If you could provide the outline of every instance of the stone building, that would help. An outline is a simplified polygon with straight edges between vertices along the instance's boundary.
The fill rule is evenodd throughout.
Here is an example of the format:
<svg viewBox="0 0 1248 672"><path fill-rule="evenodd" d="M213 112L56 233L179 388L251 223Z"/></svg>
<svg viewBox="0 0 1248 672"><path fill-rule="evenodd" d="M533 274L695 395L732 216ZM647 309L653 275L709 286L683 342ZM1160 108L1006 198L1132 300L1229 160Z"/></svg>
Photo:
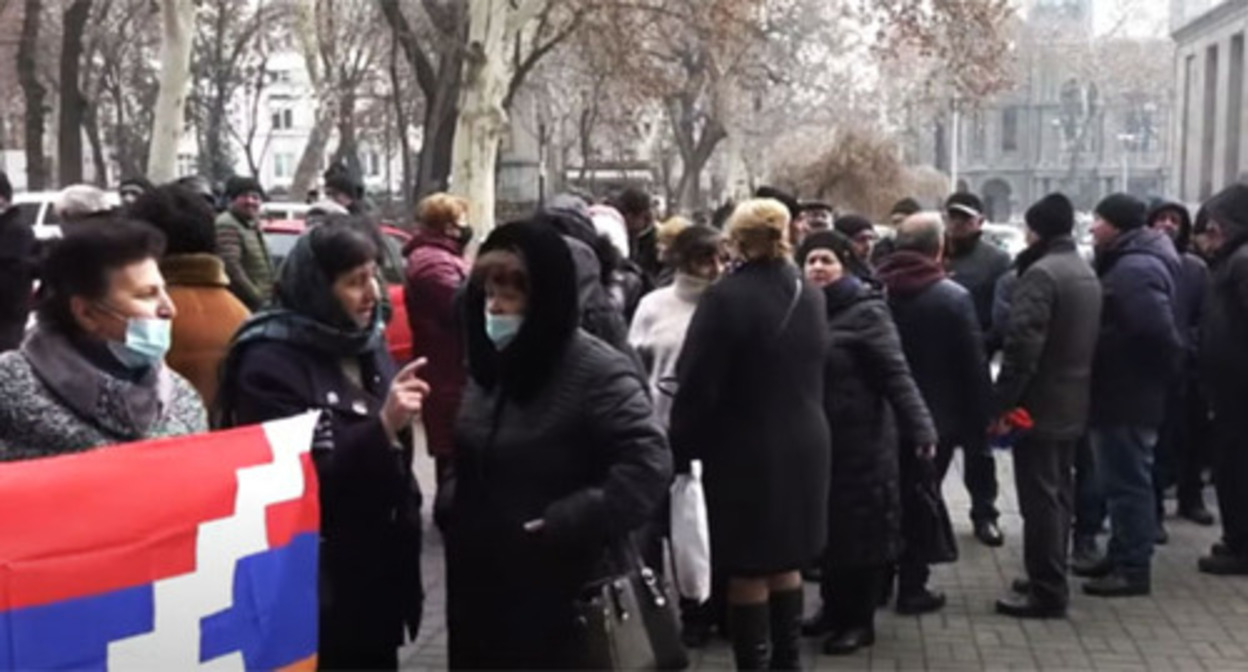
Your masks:
<svg viewBox="0 0 1248 672"><path fill-rule="evenodd" d="M1049 192L1060 190L1068 194L1082 210L1090 210L1101 196L1124 189L1142 197L1165 193L1168 179L1167 144L1171 105L1170 49L1169 41L1127 39L1095 34L1092 18L1094 0L1035 0L1018 29L1013 84L1009 89L975 105L951 103L935 122L932 156L910 156L914 163L932 163L948 174L953 164L952 141L956 137L959 187L981 194L991 221L1002 222L1019 219L1027 206ZM953 118L958 119L958 133L951 132Z"/></svg>
<svg viewBox="0 0 1248 672"><path fill-rule="evenodd" d="M1175 0L1181 11L1173 35L1176 45L1175 68L1178 96L1178 113L1174 125L1175 149L1172 160L1176 167L1175 187L1180 199L1190 203L1202 201L1232 182L1242 179L1248 166L1248 136L1245 132L1244 88L1245 84L1245 33L1248 28L1248 0L1226 0L1222 2L1184 2Z"/></svg>

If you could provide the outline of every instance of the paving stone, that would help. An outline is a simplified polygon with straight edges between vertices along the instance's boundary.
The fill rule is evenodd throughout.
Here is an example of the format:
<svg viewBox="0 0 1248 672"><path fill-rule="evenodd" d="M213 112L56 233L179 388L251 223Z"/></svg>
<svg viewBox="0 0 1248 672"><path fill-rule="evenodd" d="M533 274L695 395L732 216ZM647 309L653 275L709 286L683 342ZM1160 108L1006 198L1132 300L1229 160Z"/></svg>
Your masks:
<svg viewBox="0 0 1248 672"><path fill-rule="evenodd" d="M945 592L950 602L942 612L921 617L902 617L885 608L877 612L877 643L872 649L847 657L820 656L821 639L806 640L803 661L811 670L1052 670L1064 672L1127 670L1248 672L1248 580L1204 576L1195 571L1196 559L1218 539L1219 528L1204 528L1179 520L1167 520L1171 543L1156 550L1152 597L1112 600L1092 598L1081 594L1081 581L1072 577L1070 619L1050 621L1018 621L993 614L993 601L1005 593L1011 580L1022 575L1021 530L1008 455L998 457L1001 521L1007 539L1004 549L988 549L974 540L966 515L969 500L963 488L958 461L945 484L946 499L955 524L961 556L959 563L933 568L933 588ZM421 637L400 652L401 668L408 672L442 670L446 668L445 592L441 536L427 522L423 563L427 600ZM720 639L704 650L691 652L692 670L732 670L733 662L729 645ZM417 470L426 493L434 492L431 463ZM817 587L807 583L807 603L811 611L818 607Z"/></svg>

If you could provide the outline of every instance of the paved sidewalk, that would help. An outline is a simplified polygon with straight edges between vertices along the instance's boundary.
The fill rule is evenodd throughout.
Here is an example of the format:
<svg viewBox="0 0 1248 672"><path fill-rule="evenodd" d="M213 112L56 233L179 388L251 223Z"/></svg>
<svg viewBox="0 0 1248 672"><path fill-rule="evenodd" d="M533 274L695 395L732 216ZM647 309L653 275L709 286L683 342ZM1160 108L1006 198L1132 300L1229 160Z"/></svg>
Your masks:
<svg viewBox="0 0 1248 672"><path fill-rule="evenodd" d="M1006 544L1002 549L988 549L973 539L966 515L970 505L956 463L944 488L961 546L960 562L935 569L932 583L949 596L949 604L941 613L920 617L903 617L882 609L877 617L877 643L872 649L843 659L818 655L818 640L808 640L807 669L850 670L1205 670L1248 671L1248 579L1209 577L1196 572L1196 559L1216 540L1218 527L1205 528L1171 517L1166 521L1172 541L1155 555L1152 597L1109 600L1085 597L1079 590L1080 580L1074 579L1070 619L1063 621L1020 621L995 615L991 606L1013 578L1022 575L1021 530L1009 454L997 454ZM424 567L428 596L421 638L402 652L401 661L404 670L445 670L444 580L441 542L436 531L427 526ZM733 669L729 645L721 642L693 654L695 670ZM422 466L422 485L432 494L431 467ZM808 587L807 609L814 610L817 599L813 585Z"/></svg>

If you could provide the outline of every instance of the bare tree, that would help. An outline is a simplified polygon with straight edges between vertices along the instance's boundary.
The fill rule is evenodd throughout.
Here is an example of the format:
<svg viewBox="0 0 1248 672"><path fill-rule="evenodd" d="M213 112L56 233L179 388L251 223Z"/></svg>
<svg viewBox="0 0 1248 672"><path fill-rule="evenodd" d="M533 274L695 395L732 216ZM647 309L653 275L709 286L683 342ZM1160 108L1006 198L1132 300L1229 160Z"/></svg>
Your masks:
<svg viewBox="0 0 1248 672"><path fill-rule="evenodd" d="M160 85L153 118L152 139L149 151L147 176L154 181L167 181L176 177L176 163L178 147L185 124L185 108L189 91L191 50L195 8L192 0L161 0L161 62Z"/></svg>
<svg viewBox="0 0 1248 672"><path fill-rule="evenodd" d="M80 87L80 74L86 40L85 35L88 20L91 13L92 0L71 0L64 10L62 25L62 41L59 90L60 94L58 143L57 148L58 158L57 162L59 182L63 185L81 183L83 178L83 152L82 135L87 105Z"/></svg>
<svg viewBox="0 0 1248 672"><path fill-rule="evenodd" d="M44 122L47 110L45 100L46 88L39 79L37 54L39 47L43 0L25 0L23 22L17 55L17 70L26 105L25 124L25 146L28 189L39 190L49 187L50 173L43 150L44 138Z"/></svg>

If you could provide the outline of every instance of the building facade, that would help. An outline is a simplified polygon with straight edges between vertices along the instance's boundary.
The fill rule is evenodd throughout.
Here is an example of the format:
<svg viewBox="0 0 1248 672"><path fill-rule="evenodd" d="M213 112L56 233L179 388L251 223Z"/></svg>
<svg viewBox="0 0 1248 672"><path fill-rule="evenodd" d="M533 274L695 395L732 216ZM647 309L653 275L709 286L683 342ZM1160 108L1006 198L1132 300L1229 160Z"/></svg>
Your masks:
<svg viewBox="0 0 1248 672"><path fill-rule="evenodd" d="M1018 221L1029 204L1054 191L1064 191L1081 210L1090 210L1098 199L1111 192L1126 191L1144 197L1164 194L1170 177L1167 161L1171 106L1169 41L1114 38L1093 33L1093 0L1035 0L1028 12L1016 39L1014 84L1007 90L975 104L951 102L936 120L928 163L957 176L959 188L979 193L993 222Z"/></svg>
<svg viewBox="0 0 1248 672"><path fill-rule="evenodd" d="M1179 113L1174 125L1175 151L1172 159L1177 168L1175 186L1181 199L1190 203L1203 201L1227 185L1243 179L1248 168L1248 112L1244 108L1245 70L1245 35L1248 30L1248 0L1229 0L1219 3L1201 3L1202 12L1185 13L1187 20L1174 33L1176 48L1174 67L1177 84Z"/></svg>

